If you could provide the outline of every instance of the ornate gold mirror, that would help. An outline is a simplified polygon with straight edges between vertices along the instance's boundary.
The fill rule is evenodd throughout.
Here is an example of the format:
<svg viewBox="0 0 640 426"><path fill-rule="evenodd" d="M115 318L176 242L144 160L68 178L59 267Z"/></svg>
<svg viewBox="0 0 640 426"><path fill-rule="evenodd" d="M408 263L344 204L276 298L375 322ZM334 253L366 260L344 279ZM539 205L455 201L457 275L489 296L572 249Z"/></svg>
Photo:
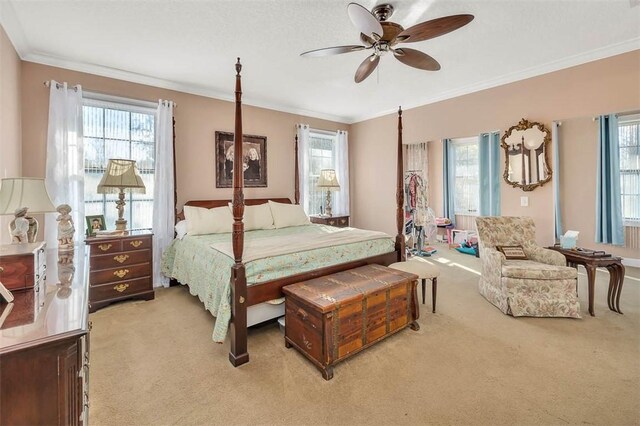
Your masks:
<svg viewBox="0 0 640 426"><path fill-rule="evenodd" d="M551 138L551 133L543 124L529 121L523 118L517 125L511 127L501 138L501 145L505 152L505 169L503 175L505 181L514 187L518 187L526 191L531 191L547 182L551 179L552 172L547 161L547 153Z"/></svg>

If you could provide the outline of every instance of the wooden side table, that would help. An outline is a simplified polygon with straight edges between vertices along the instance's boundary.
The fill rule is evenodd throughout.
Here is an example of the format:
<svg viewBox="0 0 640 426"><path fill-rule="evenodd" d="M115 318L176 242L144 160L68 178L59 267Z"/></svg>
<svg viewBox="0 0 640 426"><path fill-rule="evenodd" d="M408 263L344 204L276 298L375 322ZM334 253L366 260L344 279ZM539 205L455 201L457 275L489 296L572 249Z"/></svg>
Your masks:
<svg viewBox="0 0 640 426"><path fill-rule="evenodd" d="M312 223L321 224L338 227L349 227L349 222L350 217L351 216L347 215L321 216L317 215L311 215L310 219Z"/></svg>
<svg viewBox="0 0 640 426"><path fill-rule="evenodd" d="M90 249L89 304L89 311L93 312L113 302L135 298L149 300L154 299L153 278L152 233L143 231L134 231L127 235L110 237L90 237L85 240Z"/></svg>
<svg viewBox="0 0 640 426"><path fill-rule="evenodd" d="M620 314L623 314L620 309L619 302L625 274L625 269L621 258L609 255L601 256L591 256L574 249L564 249L558 246L550 246L548 248L559 252L565 256L567 262L567 266L577 267L577 265L583 265L587 271L588 283L589 312L591 316L595 316L594 309L594 299L596 268L603 267L609 271L610 277L608 292L608 303L609 309Z"/></svg>

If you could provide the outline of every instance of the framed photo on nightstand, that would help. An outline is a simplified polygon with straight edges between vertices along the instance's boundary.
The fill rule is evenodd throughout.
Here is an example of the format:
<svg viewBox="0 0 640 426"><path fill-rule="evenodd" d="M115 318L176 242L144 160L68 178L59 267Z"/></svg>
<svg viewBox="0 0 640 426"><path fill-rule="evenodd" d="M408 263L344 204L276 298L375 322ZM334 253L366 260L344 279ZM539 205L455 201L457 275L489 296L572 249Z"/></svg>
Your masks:
<svg viewBox="0 0 640 426"><path fill-rule="evenodd" d="M95 236L96 231L102 230L106 230L105 220L103 215L93 215L91 216L86 216L87 229L86 234L88 236Z"/></svg>

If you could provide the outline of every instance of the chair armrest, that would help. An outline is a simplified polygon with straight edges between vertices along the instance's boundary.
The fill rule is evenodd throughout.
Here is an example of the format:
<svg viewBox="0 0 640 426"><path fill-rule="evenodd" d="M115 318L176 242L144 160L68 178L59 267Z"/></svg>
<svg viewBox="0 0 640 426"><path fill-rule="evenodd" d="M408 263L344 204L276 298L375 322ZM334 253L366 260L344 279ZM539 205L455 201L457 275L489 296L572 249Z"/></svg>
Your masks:
<svg viewBox="0 0 640 426"><path fill-rule="evenodd" d="M492 277L499 280L501 276L502 268L503 263L506 259L505 255L493 248L483 248L480 254L482 265L482 274L485 279L491 280Z"/></svg>
<svg viewBox="0 0 640 426"><path fill-rule="evenodd" d="M524 250L528 258L536 262L553 265L560 266L566 266L566 259L564 255L557 251L543 248L533 244L524 246Z"/></svg>

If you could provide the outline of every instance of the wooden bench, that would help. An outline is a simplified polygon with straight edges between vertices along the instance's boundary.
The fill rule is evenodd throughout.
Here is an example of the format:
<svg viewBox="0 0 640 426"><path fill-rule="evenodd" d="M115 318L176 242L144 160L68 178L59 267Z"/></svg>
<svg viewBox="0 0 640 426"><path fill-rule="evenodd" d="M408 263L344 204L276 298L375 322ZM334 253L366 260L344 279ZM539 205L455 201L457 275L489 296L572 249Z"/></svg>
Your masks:
<svg viewBox="0 0 640 426"><path fill-rule="evenodd" d="M419 309L417 299L417 275L378 265L369 265L282 287L286 297L285 308L285 347L295 347L319 368L325 381L333 378L333 366L338 362L407 327L418 330Z"/></svg>

